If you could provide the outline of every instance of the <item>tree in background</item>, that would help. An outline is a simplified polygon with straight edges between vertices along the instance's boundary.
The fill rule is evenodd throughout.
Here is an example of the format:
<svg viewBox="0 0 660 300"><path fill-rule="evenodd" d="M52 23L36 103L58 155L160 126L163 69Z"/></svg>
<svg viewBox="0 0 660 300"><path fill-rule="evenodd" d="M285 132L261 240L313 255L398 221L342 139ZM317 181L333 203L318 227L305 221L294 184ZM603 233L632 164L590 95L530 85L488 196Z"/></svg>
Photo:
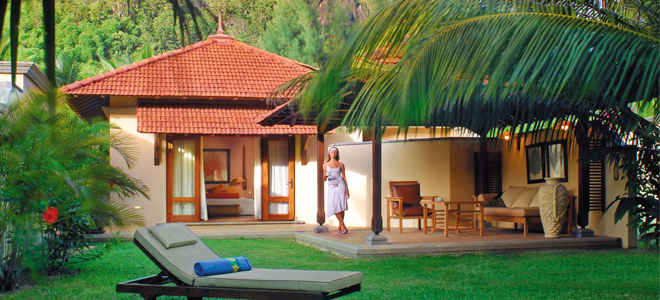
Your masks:
<svg viewBox="0 0 660 300"><path fill-rule="evenodd" d="M107 59L103 57L101 59L104 67L104 71L109 71L137 62L150 58L154 56L154 50L153 46L149 45L145 45L140 49L131 55L127 55L116 57L112 59Z"/></svg>
<svg viewBox="0 0 660 300"><path fill-rule="evenodd" d="M323 66L327 61L331 53L342 46L349 36L356 25L360 22L372 11L377 11L393 0L375 0L367 1L345 0L338 1L300 0L279 0L273 10L272 19L268 22L259 42L259 48L317 67Z"/></svg>
<svg viewBox="0 0 660 300"><path fill-rule="evenodd" d="M306 0L280 0L274 8L272 18L267 24L267 28L260 37L259 47L265 50L288 58L314 66L319 67L324 61L322 49L323 39L322 31L319 25L317 13L310 6Z"/></svg>

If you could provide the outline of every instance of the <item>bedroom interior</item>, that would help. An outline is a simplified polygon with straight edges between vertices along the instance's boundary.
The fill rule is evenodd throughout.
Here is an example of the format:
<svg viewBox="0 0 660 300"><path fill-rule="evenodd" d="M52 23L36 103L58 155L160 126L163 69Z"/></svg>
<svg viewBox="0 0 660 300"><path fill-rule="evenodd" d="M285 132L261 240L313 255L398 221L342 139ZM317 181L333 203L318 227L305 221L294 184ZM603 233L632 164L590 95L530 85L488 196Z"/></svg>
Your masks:
<svg viewBox="0 0 660 300"><path fill-rule="evenodd" d="M260 221L255 216L254 181L254 137L228 137L213 136L204 138L203 150L204 179L206 202L208 217L207 222L247 222Z"/></svg>

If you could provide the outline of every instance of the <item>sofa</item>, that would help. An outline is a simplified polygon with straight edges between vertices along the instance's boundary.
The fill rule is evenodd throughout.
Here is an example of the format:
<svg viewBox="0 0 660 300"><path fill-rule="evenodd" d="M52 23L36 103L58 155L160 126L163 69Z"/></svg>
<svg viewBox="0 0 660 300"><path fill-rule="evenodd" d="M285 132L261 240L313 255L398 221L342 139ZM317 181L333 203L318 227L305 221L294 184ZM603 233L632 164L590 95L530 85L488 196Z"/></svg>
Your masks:
<svg viewBox="0 0 660 300"><path fill-rule="evenodd" d="M539 187L519 187L509 186L501 195L496 193L486 194L482 194L475 196L475 201L482 201L484 206L484 220L491 222L495 221L506 222L513 222L517 229L517 224L520 223L524 225L524 236L528 235L529 226L530 222L541 222L538 200L538 191ZM568 232L573 229L574 219L573 204L575 197L569 196L567 223L564 224L564 228L568 228Z"/></svg>

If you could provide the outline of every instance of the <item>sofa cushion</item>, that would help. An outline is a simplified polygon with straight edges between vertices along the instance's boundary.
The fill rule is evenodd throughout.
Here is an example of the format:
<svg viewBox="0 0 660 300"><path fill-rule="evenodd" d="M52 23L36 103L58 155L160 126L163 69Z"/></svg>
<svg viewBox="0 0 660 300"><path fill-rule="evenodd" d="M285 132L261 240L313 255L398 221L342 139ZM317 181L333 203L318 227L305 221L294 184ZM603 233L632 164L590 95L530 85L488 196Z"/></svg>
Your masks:
<svg viewBox="0 0 660 300"><path fill-rule="evenodd" d="M498 207L484 207L484 216L491 216L514 217L531 217L540 216L540 213L538 207L530 208L520 208Z"/></svg>
<svg viewBox="0 0 660 300"><path fill-rule="evenodd" d="M535 187L536 188L527 188L521 192L521 193L516 199L511 206L512 207L525 207L523 208L529 207L533 199L537 193L539 188Z"/></svg>
<svg viewBox="0 0 660 300"><path fill-rule="evenodd" d="M506 207L510 207L514 203L517 198L525 189L524 187L517 187L511 186L505 190L501 197L506 206Z"/></svg>
<svg viewBox="0 0 660 300"><path fill-rule="evenodd" d="M402 197L402 201L404 206L409 205L419 205L421 200L420 191L420 183L416 183L412 184L396 184L392 186L392 197Z"/></svg>
<svg viewBox="0 0 660 300"><path fill-rule="evenodd" d="M538 192L537 192L529 206L530 207L539 207L538 202L539 196Z"/></svg>

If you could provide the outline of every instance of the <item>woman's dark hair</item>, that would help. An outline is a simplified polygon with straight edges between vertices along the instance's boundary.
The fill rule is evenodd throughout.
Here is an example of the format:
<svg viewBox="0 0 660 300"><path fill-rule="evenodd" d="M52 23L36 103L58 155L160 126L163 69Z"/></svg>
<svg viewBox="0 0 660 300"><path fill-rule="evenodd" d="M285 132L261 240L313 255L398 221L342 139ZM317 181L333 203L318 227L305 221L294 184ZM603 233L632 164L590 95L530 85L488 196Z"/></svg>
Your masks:
<svg viewBox="0 0 660 300"><path fill-rule="evenodd" d="M340 160L339 151L336 147L331 147L329 151L328 152L328 157L327 161L330 161L331 159L329 153L330 155L331 150L335 150L337 154L336 156L336 160L338 161Z"/></svg>

